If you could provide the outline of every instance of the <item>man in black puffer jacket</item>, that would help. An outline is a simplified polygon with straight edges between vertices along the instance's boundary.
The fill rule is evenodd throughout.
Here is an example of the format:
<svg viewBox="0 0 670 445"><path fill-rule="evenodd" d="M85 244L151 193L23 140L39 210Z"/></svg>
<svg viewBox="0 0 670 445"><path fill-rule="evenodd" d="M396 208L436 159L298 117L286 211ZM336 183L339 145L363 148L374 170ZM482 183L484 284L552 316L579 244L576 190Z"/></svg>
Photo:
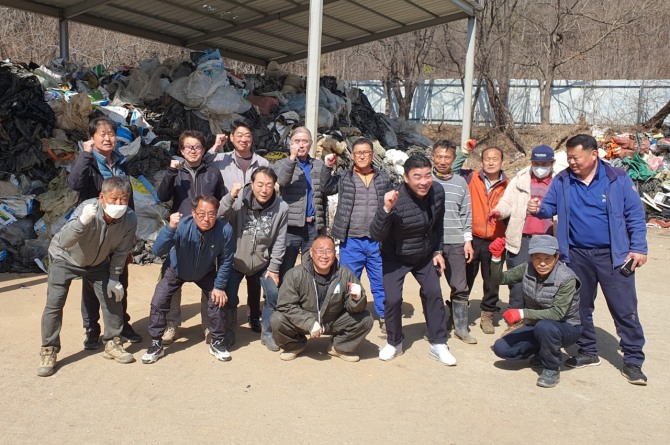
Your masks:
<svg viewBox="0 0 670 445"><path fill-rule="evenodd" d="M444 202L444 190L442 186L433 183L431 162L427 157L417 154L409 157L404 165L404 185L385 194L383 206L379 207L370 227L371 236L382 243L383 278L385 293L385 314L387 333L387 344L379 351L379 359L387 361L402 354L402 292L405 276L411 272L420 285L430 344L430 357L446 365L453 366L457 361L451 354L446 344L446 318L439 277L445 266L441 251L443 232Z"/></svg>

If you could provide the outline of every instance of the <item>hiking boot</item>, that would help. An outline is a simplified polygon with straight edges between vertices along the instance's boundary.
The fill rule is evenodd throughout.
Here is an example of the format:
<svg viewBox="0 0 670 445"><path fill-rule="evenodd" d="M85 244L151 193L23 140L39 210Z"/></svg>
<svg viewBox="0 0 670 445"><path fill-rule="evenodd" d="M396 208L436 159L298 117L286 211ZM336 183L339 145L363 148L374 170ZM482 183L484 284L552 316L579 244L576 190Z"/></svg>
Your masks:
<svg viewBox="0 0 670 445"><path fill-rule="evenodd" d="M223 340L213 340L209 347L209 353L214 356L221 361L230 361L232 358L225 345Z"/></svg>
<svg viewBox="0 0 670 445"><path fill-rule="evenodd" d="M179 329L177 325L173 323L168 322L166 329L162 337L162 344L169 345L173 343L180 337L179 333Z"/></svg>
<svg viewBox="0 0 670 445"><path fill-rule="evenodd" d="M142 342L142 337L138 334L137 334L129 323L125 323L123 329L121 333L121 337L122 341L127 342L134 343L138 343Z"/></svg>
<svg viewBox="0 0 670 445"><path fill-rule="evenodd" d="M621 370L622 375L628 379L629 383L636 385L645 386L647 385L647 378L642 371L640 366L624 364Z"/></svg>
<svg viewBox="0 0 670 445"><path fill-rule="evenodd" d="M402 344L395 346L391 345L387 343L379 352L379 359L383 361L389 361L398 356L400 356L404 353L403 349Z"/></svg>
<svg viewBox="0 0 670 445"><path fill-rule="evenodd" d="M40 365L37 371L37 375L41 377L45 377L50 376L54 374L57 360L57 354L54 347L50 346L51 347L42 347L40 353Z"/></svg>
<svg viewBox="0 0 670 445"><path fill-rule="evenodd" d="M552 388L556 386L560 381L560 371L554 370L544 369L542 373L538 378L536 384L541 387L546 388Z"/></svg>
<svg viewBox="0 0 670 445"><path fill-rule="evenodd" d="M456 361L455 357L451 354L447 345L443 343L439 344L431 344L429 354L430 358L436 360L445 365L450 366L456 366Z"/></svg>
<svg viewBox="0 0 670 445"><path fill-rule="evenodd" d="M114 337L113 339L108 341L105 346L105 350L103 353L104 358L117 361L118 363L127 364L134 362L135 360L132 354L126 351L123 347L123 343L120 337Z"/></svg>
<svg viewBox="0 0 670 445"><path fill-rule="evenodd" d="M540 354L534 354L530 359L529 364L531 368L543 368L543 364L539 355Z"/></svg>
<svg viewBox="0 0 670 445"><path fill-rule="evenodd" d="M501 338L507 335L524 326L525 326L525 324L523 320L519 321L507 326L507 327L500 337Z"/></svg>
<svg viewBox="0 0 670 445"><path fill-rule="evenodd" d="M162 346L162 339L153 339L151 345L148 349L146 353L142 357L142 363L147 364L155 363L158 359L164 356L164 349Z"/></svg>
<svg viewBox="0 0 670 445"><path fill-rule="evenodd" d="M87 328L85 333L84 348L86 350L95 350L99 347L100 341L100 331L92 328Z"/></svg>
<svg viewBox="0 0 670 445"><path fill-rule="evenodd" d="M257 318L252 319L249 316L248 321L250 327L253 332L260 333L262 328L261 327L261 323L259 319Z"/></svg>
<svg viewBox="0 0 670 445"><path fill-rule="evenodd" d="M354 354L337 351L332 343L330 343L327 350L327 354L341 359L348 362L357 362L361 359L359 356Z"/></svg>
<svg viewBox="0 0 670 445"><path fill-rule="evenodd" d="M481 316L480 322L480 326L482 330L485 334L495 334L495 329L493 323L494 312L481 311L480 318Z"/></svg>
<svg viewBox="0 0 670 445"><path fill-rule="evenodd" d="M300 354L306 349L305 344L297 349L293 350L285 350L280 353L280 359L284 361L290 361L295 359Z"/></svg>
<svg viewBox="0 0 670 445"><path fill-rule="evenodd" d="M578 355L568 358L565 363L566 366L572 368L581 368L589 366L598 366L601 362L598 356L589 354L579 353Z"/></svg>

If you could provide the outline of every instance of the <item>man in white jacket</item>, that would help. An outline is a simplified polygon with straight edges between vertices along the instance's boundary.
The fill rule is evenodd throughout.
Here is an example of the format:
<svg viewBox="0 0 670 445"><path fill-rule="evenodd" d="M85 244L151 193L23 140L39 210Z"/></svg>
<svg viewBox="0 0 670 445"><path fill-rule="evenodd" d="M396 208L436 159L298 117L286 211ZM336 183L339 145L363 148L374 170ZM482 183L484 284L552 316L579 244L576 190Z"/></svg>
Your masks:
<svg viewBox="0 0 670 445"><path fill-rule="evenodd" d="M554 235L553 223L551 219L543 220L527 213L527 204L532 197L541 199L545 196L552 179L552 171L554 163L554 152L552 148L546 145L540 145L532 148L531 165L519 171L515 177L511 179L500 201L490 215L491 218L509 219L505 235L507 242L506 246L507 252L506 262L508 270L518 265L528 262L530 258L528 253L529 243L532 235ZM523 298L522 285L519 283L510 285L509 307L519 309L523 307ZM518 323L510 326L502 335L504 336L524 323Z"/></svg>

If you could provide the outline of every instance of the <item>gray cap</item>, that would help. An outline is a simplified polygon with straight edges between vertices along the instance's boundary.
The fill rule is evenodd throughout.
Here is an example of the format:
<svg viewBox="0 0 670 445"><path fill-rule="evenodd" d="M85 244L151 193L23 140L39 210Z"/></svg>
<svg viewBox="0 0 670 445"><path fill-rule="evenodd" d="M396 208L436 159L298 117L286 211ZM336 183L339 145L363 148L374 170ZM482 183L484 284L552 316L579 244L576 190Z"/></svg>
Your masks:
<svg viewBox="0 0 670 445"><path fill-rule="evenodd" d="M529 243L529 248L528 253L530 254L541 253L551 255L555 255L559 250L558 241L554 236L548 235L534 235L531 239Z"/></svg>

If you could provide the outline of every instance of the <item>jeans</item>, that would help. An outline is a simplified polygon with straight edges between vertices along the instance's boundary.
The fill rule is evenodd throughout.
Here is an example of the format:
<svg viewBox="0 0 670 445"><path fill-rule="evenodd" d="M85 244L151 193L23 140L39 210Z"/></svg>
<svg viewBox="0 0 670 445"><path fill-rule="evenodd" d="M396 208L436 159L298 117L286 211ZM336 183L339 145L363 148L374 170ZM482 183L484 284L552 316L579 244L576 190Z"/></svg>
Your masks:
<svg viewBox="0 0 670 445"><path fill-rule="evenodd" d="M278 294L278 288L274 281L270 278L265 278L264 276L268 268L265 268L255 274L246 276L248 282L252 280L259 282L264 294L265 301L263 306L266 308L276 309ZM225 291L228 298L228 301L225 307L230 309L235 308L239 305L239 297L238 293L240 284L245 275L237 270L232 269Z"/></svg>
<svg viewBox="0 0 670 445"><path fill-rule="evenodd" d="M286 247L283 262L280 268L280 283L287 271L294 267L296 263L299 254L305 254L311 246L314 240L318 235L316 222L307 223L307 221L303 227L297 227L289 226L286 235Z"/></svg>
<svg viewBox="0 0 670 445"><path fill-rule="evenodd" d="M340 264L351 269L359 280L361 277L363 269L365 266L373 295L375 311L380 318L384 318L384 307L385 295L383 283L382 268L382 263L379 242L366 237L362 238L346 238L339 246Z"/></svg>
<svg viewBox="0 0 670 445"><path fill-rule="evenodd" d="M495 341L493 348L494 353L499 357L508 360L519 360L529 358L535 354L539 354L544 368L550 370L559 370L561 363L561 348L568 347L577 341L581 333L581 327L562 322L551 320L540 320L534 325L527 325L518 329Z"/></svg>

